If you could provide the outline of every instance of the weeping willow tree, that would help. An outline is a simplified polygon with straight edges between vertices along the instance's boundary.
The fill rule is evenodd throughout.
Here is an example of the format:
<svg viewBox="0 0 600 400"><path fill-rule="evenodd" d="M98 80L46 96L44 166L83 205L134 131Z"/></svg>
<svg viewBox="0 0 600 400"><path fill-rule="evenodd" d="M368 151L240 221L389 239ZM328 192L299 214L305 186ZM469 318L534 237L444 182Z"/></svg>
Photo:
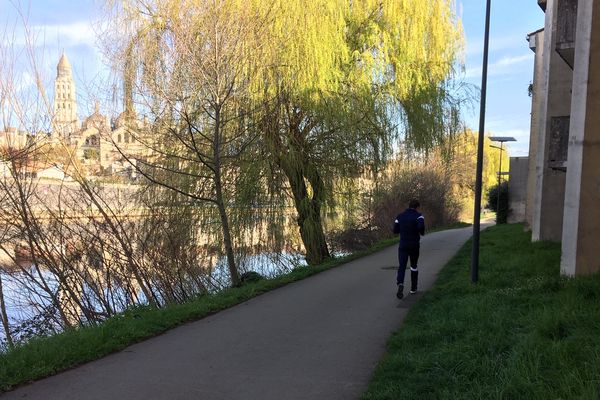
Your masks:
<svg viewBox="0 0 600 400"><path fill-rule="evenodd" d="M155 157L139 169L149 180L179 192L195 201L213 204L218 210L225 249L233 282L237 280L229 222L230 203L237 197L239 182L252 182L255 186L243 193L262 193L269 187L257 179L247 179L251 164L270 165L271 178L283 176L296 210L299 230L309 264L317 264L330 257L322 221L323 208L332 197L332 184L337 177L355 177L385 161L401 125L405 141L418 149L427 149L444 137L449 114L447 85L461 45L461 31L455 17L452 0L310 0L248 0L112 0L112 36L108 36L118 64L125 77L125 107L132 112L134 103L147 110L156 122L153 130L156 140L150 146Z"/></svg>
<svg viewBox="0 0 600 400"><path fill-rule="evenodd" d="M449 131L446 124L455 122L456 113L449 98L448 86L461 44L461 29L455 18L452 0L434 0L425 2L418 0L316 0L309 2L293 0L273 2L277 17L269 28L269 35L272 39L268 63L272 66L259 82L269 102L273 97L277 100L265 107L263 134L272 156L287 178L298 214L298 224L309 264L317 264L330 257L323 228L322 207L331 195L331 183L334 177L357 175L363 168L378 166L390 151L389 143L399 131L395 127L402 125L405 143L419 150L426 150L440 142Z"/></svg>

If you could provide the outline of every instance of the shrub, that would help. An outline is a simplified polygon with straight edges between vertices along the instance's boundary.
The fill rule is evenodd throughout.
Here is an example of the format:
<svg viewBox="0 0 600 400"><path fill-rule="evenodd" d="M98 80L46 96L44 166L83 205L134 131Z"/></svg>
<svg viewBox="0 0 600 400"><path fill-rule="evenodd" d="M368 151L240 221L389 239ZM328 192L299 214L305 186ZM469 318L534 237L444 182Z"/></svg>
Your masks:
<svg viewBox="0 0 600 400"><path fill-rule="evenodd" d="M503 224L507 222L508 208L509 201L508 186L508 182L504 182L500 184L500 190L498 190L498 185L494 186L488 191L487 195L488 207L497 214L496 221L497 224ZM500 200L498 204L498 193L500 193Z"/></svg>
<svg viewBox="0 0 600 400"><path fill-rule="evenodd" d="M98 149L84 149L84 159L89 160L99 160L100 158L100 153Z"/></svg>
<svg viewBox="0 0 600 400"><path fill-rule="evenodd" d="M396 215L406 209L411 199L418 199L421 204L420 211L424 214L427 228L430 228L457 222L461 209L460 202L453 194L452 183L441 171L428 169L407 169L393 175L387 185L385 190L380 192L377 197L373 222L375 226L382 230L391 230Z"/></svg>
<svg viewBox="0 0 600 400"><path fill-rule="evenodd" d="M432 168L410 168L406 167L391 174L380 182L373 203L371 218L361 226L346 227L343 231L332 234L330 239L334 248L346 250L358 250L366 248L375 242L393 236L392 230L395 217L407 208L410 200L416 198L421 202L420 212L424 213L427 229L457 222L461 209L461 202L455 195L452 187L453 183L442 171Z"/></svg>

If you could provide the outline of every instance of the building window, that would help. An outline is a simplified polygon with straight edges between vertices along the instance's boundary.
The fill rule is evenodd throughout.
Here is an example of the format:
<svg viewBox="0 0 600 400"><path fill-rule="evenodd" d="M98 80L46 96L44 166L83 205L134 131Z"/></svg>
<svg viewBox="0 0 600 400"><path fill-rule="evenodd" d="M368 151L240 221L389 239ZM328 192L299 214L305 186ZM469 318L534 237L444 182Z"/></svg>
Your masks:
<svg viewBox="0 0 600 400"><path fill-rule="evenodd" d="M129 143L129 134L127 131L124 136L124 141L125 143Z"/></svg>
<svg viewBox="0 0 600 400"><path fill-rule="evenodd" d="M118 134L117 138L117 142L120 143L121 143L122 139L122 138L121 134Z"/></svg>

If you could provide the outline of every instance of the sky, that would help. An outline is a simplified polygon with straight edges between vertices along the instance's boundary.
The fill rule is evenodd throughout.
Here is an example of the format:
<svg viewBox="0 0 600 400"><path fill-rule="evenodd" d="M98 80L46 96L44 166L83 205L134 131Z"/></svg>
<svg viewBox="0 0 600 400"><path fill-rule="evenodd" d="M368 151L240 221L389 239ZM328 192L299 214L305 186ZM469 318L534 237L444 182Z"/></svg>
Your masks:
<svg viewBox="0 0 600 400"><path fill-rule="evenodd" d="M528 48L527 34L544 27L544 13L537 4L537 0L492 0L490 24L490 40L485 129L491 136L513 136L518 142L508 143L510 156L528 156L531 102L527 89L533 78L533 69L534 53ZM458 12L462 19L466 40L465 71L464 80L481 88L486 1L482 0L457 0ZM467 125L475 131L479 130L479 102L473 111L465 110L464 115Z"/></svg>
<svg viewBox="0 0 600 400"><path fill-rule="evenodd" d="M514 136L518 141L509 145L511 156L526 156L528 152L531 100L528 95L527 88L533 77L533 53L528 47L526 35L544 26L544 14L537 4L537 0L492 0L490 36L490 44L486 124L486 133L496 136ZM44 49L39 67L48 73L43 77L47 88L51 88L56 72L56 64L64 50L72 65L77 88L80 115L89 115L93 110L93 102L88 101L95 85L99 85L103 75L107 68L97 45L96 28L98 21L100 0L0 0L0 40L7 27L10 32L16 31L15 43L24 43L19 31L10 28L16 24L21 25L15 6L19 4L35 37L38 47ZM479 88L481 84L485 14L485 0L455 0L458 14L463 26L466 43L464 72L460 78ZM479 104L475 104L472 108L464 110L463 114L468 127L477 131L479 126Z"/></svg>

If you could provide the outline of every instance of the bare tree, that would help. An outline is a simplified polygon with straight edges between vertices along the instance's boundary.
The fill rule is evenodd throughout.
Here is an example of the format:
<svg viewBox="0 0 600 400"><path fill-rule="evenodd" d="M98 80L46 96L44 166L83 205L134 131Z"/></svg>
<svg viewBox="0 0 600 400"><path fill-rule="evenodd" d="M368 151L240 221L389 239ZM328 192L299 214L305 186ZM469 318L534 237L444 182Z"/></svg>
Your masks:
<svg viewBox="0 0 600 400"><path fill-rule="evenodd" d="M158 306L173 302L180 302L206 292L210 277L204 261L196 252L200 239L194 235L197 218L190 207L165 201L159 206L148 201L147 187L103 183L90 179L72 144L52 131L53 110L45 94L43 77L38 67L33 38L26 29L26 52L19 53L7 32L2 38L0 74L0 114L4 126L16 125L20 129L0 129L0 224L1 234L0 250L8 259L0 280L0 318L7 343L11 346L33 335L53 333L74 326L97 323L132 306L146 304ZM36 171L47 166L61 167L69 181L45 181L36 177ZM16 71L17 53L26 55L25 71ZM10 306L20 303L27 310L21 315L9 315ZM20 81L27 71L33 84L25 92ZM10 284L10 292L6 293L6 278Z"/></svg>
<svg viewBox="0 0 600 400"><path fill-rule="evenodd" d="M125 19L118 18L112 23L121 32L125 25L130 33L124 38L123 50L116 53L127 62L119 66L125 77L126 107L131 107L136 98L140 108L151 114L152 124L149 137L143 144L151 149L152 156L147 160L137 160L136 169L151 182L180 194L199 207L214 208L219 218L224 251L233 285L239 283L239 272L236 265L230 213L238 204L234 204L236 187L243 179L245 157L256 142L258 135L252 124L260 103L253 100L250 94L253 78L259 71L262 47L264 19L251 5L242 5L227 1L187 2L170 1L158 4L148 1L126 1Z"/></svg>

